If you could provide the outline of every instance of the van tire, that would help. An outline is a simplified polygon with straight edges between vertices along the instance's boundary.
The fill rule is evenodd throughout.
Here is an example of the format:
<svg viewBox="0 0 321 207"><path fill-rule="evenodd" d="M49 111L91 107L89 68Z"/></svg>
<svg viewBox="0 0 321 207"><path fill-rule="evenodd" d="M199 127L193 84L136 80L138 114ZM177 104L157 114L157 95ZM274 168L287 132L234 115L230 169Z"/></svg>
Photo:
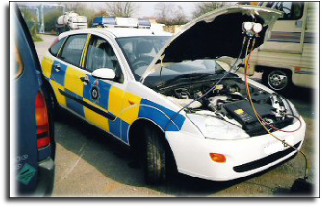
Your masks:
<svg viewBox="0 0 321 207"><path fill-rule="evenodd" d="M262 77L262 82L268 87L276 92L281 93L285 93L291 91L289 90L293 85L292 79L292 75L291 71L282 69L266 69L268 70L264 70Z"/></svg>
<svg viewBox="0 0 321 207"><path fill-rule="evenodd" d="M164 136L161 132L162 131L156 130L157 129L151 127L149 128L145 127L144 130L146 141L145 147L144 166L145 179L146 183L151 184L159 184L163 182L165 180L166 176L166 147L165 143Z"/></svg>

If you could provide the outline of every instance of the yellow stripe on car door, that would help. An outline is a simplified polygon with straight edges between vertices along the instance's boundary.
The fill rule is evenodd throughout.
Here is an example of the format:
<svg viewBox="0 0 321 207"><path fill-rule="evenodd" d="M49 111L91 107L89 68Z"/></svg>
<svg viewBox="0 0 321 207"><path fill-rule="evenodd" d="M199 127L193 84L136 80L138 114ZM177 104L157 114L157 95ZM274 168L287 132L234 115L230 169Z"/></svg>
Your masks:
<svg viewBox="0 0 321 207"><path fill-rule="evenodd" d="M50 58L45 56L42 61L42 69L44 76L50 79L51 78L52 66L54 62L54 60Z"/></svg>
<svg viewBox="0 0 321 207"><path fill-rule="evenodd" d="M88 121L97 126L98 126L103 129L107 131L109 131L109 120L105 117L91 110L84 106L85 117ZM99 109L104 111L106 112L108 111L101 107L86 99L82 99L86 102L94 106Z"/></svg>
<svg viewBox="0 0 321 207"><path fill-rule="evenodd" d="M80 70L70 67L69 67L66 72L65 81L65 88L82 97L83 97L83 90L84 86L82 80L81 82L80 78L85 76L86 74L87 73L83 72Z"/></svg>
<svg viewBox="0 0 321 207"><path fill-rule="evenodd" d="M61 94L59 90L59 89L63 91L64 91L64 90L63 86L62 86L56 82L52 80L50 82L54 91L56 95L56 98L59 104L66 107L67 106L66 103L66 97Z"/></svg>
<svg viewBox="0 0 321 207"><path fill-rule="evenodd" d="M122 104L123 92L125 92L121 89L115 86L111 86L111 88L109 94L109 104L108 108L109 112L110 112L117 117L120 115L122 108Z"/></svg>

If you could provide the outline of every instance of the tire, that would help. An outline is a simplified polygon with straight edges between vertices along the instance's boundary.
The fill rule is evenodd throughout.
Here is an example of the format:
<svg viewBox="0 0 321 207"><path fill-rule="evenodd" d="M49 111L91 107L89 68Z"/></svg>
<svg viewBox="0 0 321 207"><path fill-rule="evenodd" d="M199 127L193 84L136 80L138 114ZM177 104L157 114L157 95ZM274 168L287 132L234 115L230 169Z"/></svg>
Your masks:
<svg viewBox="0 0 321 207"><path fill-rule="evenodd" d="M289 89L293 86L292 79L292 75L291 71L284 70L280 69L273 69L271 70L266 70L263 72L262 79L263 83L268 87L273 90L279 93L285 93L290 91Z"/></svg>
<svg viewBox="0 0 321 207"><path fill-rule="evenodd" d="M58 114L60 109L60 108L54 93L49 83L46 80L45 85L45 87L48 95L47 97L48 101L47 99L49 110L51 110L54 115L54 116Z"/></svg>
<svg viewBox="0 0 321 207"><path fill-rule="evenodd" d="M165 181L166 175L166 144L164 139L164 135L158 130L155 130L157 129L150 127L152 128L145 128L144 133L145 131L145 151L144 155L145 155L143 159L145 160L144 165L145 181L149 184L159 184Z"/></svg>

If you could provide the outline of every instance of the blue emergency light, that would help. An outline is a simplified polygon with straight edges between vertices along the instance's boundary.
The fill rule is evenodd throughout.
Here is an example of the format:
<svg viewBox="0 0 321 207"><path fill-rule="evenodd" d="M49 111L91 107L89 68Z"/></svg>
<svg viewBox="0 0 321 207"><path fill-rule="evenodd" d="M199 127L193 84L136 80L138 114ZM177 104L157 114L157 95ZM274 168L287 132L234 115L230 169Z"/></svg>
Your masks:
<svg viewBox="0 0 321 207"><path fill-rule="evenodd" d="M92 27L106 26L107 27L123 27L146 28L150 28L151 26L151 24L149 20L148 19L138 18L139 19L133 18L124 18L109 16L111 17L95 17L93 23L92 22Z"/></svg>

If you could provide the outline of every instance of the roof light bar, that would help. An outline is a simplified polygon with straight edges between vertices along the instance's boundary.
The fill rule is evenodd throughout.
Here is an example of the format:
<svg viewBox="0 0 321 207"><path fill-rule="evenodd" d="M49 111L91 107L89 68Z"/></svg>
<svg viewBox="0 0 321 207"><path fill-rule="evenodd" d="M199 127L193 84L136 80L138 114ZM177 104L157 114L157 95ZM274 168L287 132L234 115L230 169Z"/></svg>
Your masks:
<svg viewBox="0 0 321 207"><path fill-rule="evenodd" d="M151 26L151 22L147 19L137 18L131 18L113 17L95 17L95 18L92 24L92 27L113 27L132 28L148 28L148 30Z"/></svg>

